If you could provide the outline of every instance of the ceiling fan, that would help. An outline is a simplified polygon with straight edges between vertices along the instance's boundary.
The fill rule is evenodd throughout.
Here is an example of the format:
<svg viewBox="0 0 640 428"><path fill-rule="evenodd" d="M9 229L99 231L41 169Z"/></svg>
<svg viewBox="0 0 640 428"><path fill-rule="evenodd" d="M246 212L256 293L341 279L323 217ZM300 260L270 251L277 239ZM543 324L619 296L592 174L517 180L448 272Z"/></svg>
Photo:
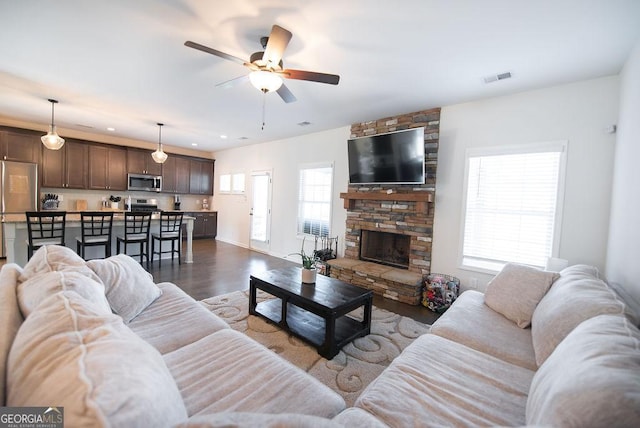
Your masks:
<svg viewBox="0 0 640 428"><path fill-rule="evenodd" d="M192 41L186 41L184 45L243 65L252 70L248 77L254 87L265 93L275 91L287 103L296 101L295 97L283 82L282 78L310 81L335 85L339 83L340 76L336 75L302 70L288 69L283 68L282 56L292 37L292 33L277 25L273 25L270 35L259 39L264 50L251 54L249 62L237 57L197 43ZM226 86L237 80L244 80L248 76L243 76L220 84L217 86Z"/></svg>

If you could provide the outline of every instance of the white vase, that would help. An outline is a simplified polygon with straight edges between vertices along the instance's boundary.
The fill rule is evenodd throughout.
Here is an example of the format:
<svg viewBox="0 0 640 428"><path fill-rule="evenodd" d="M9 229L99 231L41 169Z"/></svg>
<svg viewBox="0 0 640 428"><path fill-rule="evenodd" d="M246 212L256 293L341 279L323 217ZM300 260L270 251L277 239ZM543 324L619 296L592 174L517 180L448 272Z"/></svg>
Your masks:
<svg viewBox="0 0 640 428"><path fill-rule="evenodd" d="M317 273L315 269L310 269L302 268L302 283L310 284L314 284L316 281L316 273Z"/></svg>
<svg viewBox="0 0 640 428"><path fill-rule="evenodd" d="M119 202L111 202L111 208L114 209L118 209L119 207Z"/></svg>

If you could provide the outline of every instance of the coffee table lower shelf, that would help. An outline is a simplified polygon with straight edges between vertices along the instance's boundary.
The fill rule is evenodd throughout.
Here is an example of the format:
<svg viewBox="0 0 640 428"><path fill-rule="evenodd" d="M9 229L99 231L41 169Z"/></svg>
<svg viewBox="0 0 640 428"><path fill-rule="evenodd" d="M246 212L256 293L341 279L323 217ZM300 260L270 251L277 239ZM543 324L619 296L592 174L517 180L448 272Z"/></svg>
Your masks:
<svg viewBox="0 0 640 428"><path fill-rule="evenodd" d="M287 305L287 319L282 321L282 299L275 298L257 304L254 314L260 316L270 322L277 325L284 330L303 340L308 342L317 349L319 354L328 359L333 358L343 346L357 338L369 334L369 328L363 327L363 322L347 316L342 316L335 319L335 331L332 343L326 343L326 322L324 318L288 302Z"/></svg>

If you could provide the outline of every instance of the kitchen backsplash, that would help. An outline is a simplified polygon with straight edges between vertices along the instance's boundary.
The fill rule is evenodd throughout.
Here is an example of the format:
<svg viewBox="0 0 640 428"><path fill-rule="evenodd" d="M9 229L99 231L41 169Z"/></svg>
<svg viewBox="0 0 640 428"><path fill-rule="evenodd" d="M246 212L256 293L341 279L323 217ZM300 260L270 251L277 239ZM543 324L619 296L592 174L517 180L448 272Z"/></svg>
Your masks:
<svg viewBox="0 0 640 428"><path fill-rule="evenodd" d="M98 210L102 209L102 202L104 197L108 201L111 195L121 197L119 209L124 209L124 203L129 195L133 200L138 199L149 199L154 198L157 200L158 208L164 210L173 210L175 194L144 192L114 191L113 192L92 190L81 190L50 188L39 188L40 195L38 199L42 200L45 194L54 194L58 195L59 204L58 210L73 211L77 210L78 201L87 201L87 210ZM208 210L215 210L212 204L212 197L204 198L206 197L195 195L180 195L181 206L180 207L182 211L194 211L201 210L203 199L208 201Z"/></svg>

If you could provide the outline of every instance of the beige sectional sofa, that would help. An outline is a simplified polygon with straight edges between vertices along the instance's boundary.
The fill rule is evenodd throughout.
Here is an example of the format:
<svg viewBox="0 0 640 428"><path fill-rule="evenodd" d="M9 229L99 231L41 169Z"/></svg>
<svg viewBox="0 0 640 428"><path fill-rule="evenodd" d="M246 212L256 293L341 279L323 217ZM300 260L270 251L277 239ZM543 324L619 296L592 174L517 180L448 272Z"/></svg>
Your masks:
<svg viewBox="0 0 640 428"><path fill-rule="evenodd" d="M575 265L557 274L532 270L523 266L509 265L488 285L486 294L467 290L433 326L430 332L413 341L389 367L363 391L353 407L346 409L342 398L312 377L235 330L170 283L154 284L150 275L128 256L85 262L65 247L42 247L24 268L9 263L0 272L0 401L7 406L64 406L66 426L314 427L539 426L640 426L640 334L637 315L598 276L596 268Z"/></svg>
<svg viewBox="0 0 640 428"><path fill-rule="evenodd" d="M377 378L365 389L352 408L345 410L333 420L348 426L383 426L400 427L423 426L500 426L640 427L640 332L637 327L639 318L599 276L596 269L588 266L572 266L562 271L559 276L509 264L487 287L486 294L471 290L463 293L446 313L435 322L430 331L416 340Z"/></svg>
<svg viewBox="0 0 640 428"><path fill-rule="evenodd" d="M104 260L85 262L65 247L45 246L38 251L23 269L14 264L5 265L0 272L0 400L3 406L64 406L65 426L163 427L181 424L206 425L226 424L238 418L288 423L292 426L322 426L346 407L340 396L314 378L229 326L171 283L154 284L150 275L128 256L120 255Z"/></svg>

